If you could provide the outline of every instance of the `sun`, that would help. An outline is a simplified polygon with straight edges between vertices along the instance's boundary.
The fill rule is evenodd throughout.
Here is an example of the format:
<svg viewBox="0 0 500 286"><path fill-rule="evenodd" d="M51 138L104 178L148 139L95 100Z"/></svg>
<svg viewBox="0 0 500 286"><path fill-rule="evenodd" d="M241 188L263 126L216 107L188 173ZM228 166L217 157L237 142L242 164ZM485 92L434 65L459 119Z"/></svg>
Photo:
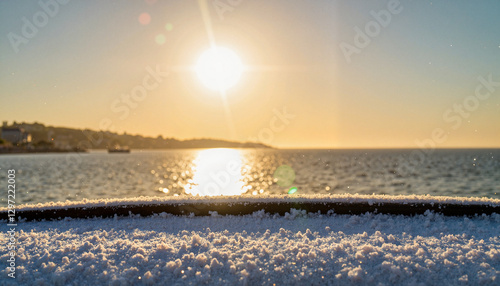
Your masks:
<svg viewBox="0 0 500 286"><path fill-rule="evenodd" d="M205 86L212 90L225 91L234 86L239 80L243 71L243 65L238 55L228 48L222 47L214 47L202 53L197 63L195 69L198 76Z"/></svg>

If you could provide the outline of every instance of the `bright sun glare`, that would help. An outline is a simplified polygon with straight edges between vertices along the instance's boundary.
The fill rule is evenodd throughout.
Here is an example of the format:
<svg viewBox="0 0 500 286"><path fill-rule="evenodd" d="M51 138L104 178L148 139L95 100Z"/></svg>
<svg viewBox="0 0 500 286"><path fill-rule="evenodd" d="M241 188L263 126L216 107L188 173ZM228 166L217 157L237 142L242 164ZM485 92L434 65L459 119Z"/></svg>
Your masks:
<svg viewBox="0 0 500 286"><path fill-rule="evenodd" d="M224 91L234 86L239 80L243 70L243 66L240 59L232 50L222 47L214 47L204 52L200 57L196 65L196 73L204 85L213 90Z"/></svg>
<svg viewBox="0 0 500 286"><path fill-rule="evenodd" d="M238 195L245 193L250 187L244 186L242 170L244 168L242 152L235 149L216 148L214 149L207 149L199 151L197 158L193 161L195 165L193 178L184 187L187 194L203 196Z"/></svg>

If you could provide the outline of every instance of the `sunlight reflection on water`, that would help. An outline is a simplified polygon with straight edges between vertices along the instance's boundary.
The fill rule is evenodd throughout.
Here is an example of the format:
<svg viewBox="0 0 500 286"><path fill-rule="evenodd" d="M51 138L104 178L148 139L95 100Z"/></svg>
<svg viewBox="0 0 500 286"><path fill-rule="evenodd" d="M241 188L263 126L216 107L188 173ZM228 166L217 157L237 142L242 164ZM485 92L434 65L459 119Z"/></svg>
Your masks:
<svg viewBox="0 0 500 286"><path fill-rule="evenodd" d="M244 186L243 175L242 176L243 163L241 151L233 149L209 149L199 151L196 158L193 162L193 176L184 187L186 194L205 196L232 195L240 195L246 192L249 188Z"/></svg>
<svg viewBox="0 0 500 286"><path fill-rule="evenodd" d="M168 196L217 195L247 195L258 196L270 194L341 194L345 193L402 195L419 194L454 196L483 196L500 199L500 149L437 150L423 162L407 160L413 150L291 150L259 149L211 149L201 150L191 149L187 150L134 150L128 154L109 154L104 151L94 151L80 156L78 161L68 160L68 154L12 154L0 156L0 182L7 182L7 169L16 168L16 203L39 203L56 201L109 198L127 198L141 196ZM409 164L413 171L406 174L398 174L398 165ZM6 197L1 197L0 202L6 204Z"/></svg>

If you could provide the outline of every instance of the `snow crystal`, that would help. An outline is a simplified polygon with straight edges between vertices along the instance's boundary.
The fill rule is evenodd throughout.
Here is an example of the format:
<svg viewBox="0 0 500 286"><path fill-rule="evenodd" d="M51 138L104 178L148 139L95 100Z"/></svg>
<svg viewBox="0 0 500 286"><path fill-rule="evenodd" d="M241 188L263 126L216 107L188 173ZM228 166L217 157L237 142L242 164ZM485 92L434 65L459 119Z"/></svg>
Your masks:
<svg viewBox="0 0 500 286"><path fill-rule="evenodd" d="M347 215L319 215L291 209L286 216L275 216L260 212L244 216L225 216L217 215L202 217L159 215L148 217L133 216L104 219L77 219L53 221L23 222L18 223L17 276L15 283L22 285L186 285L204 284L213 285L314 285L395 284L412 285L441 284L445 285L470 284L498 285L500 277L500 214L471 217L448 217L430 212L423 215L401 216L379 214ZM7 269L1 269L0 285L8 284ZM6 262L9 253L1 252L0 259ZM0 232L0 239L7 241L7 232Z"/></svg>

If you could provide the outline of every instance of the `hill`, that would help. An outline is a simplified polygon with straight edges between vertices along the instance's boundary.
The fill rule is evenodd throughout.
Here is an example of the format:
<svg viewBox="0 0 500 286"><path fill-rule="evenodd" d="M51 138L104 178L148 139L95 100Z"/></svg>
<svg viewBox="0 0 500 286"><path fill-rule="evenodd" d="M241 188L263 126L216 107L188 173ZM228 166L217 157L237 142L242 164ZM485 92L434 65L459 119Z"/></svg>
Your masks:
<svg viewBox="0 0 500 286"><path fill-rule="evenodd" d="M10 127L18 127L23 129L31 134L31 145L35 146L51 146L58 149L105 149L112 148L116 146L127 146L132 149L170 149L193 148L271 148L270 146L259 143L251 142L238 142L206 138L186 140L179 140L174 138L152 137L147 137L140 135L131 135L126 133L120 134L107 131L98 131L87 129L82 130L64 127L60 127L46 126L37 122L33 123L18 123L14 122Z"/></svg>

